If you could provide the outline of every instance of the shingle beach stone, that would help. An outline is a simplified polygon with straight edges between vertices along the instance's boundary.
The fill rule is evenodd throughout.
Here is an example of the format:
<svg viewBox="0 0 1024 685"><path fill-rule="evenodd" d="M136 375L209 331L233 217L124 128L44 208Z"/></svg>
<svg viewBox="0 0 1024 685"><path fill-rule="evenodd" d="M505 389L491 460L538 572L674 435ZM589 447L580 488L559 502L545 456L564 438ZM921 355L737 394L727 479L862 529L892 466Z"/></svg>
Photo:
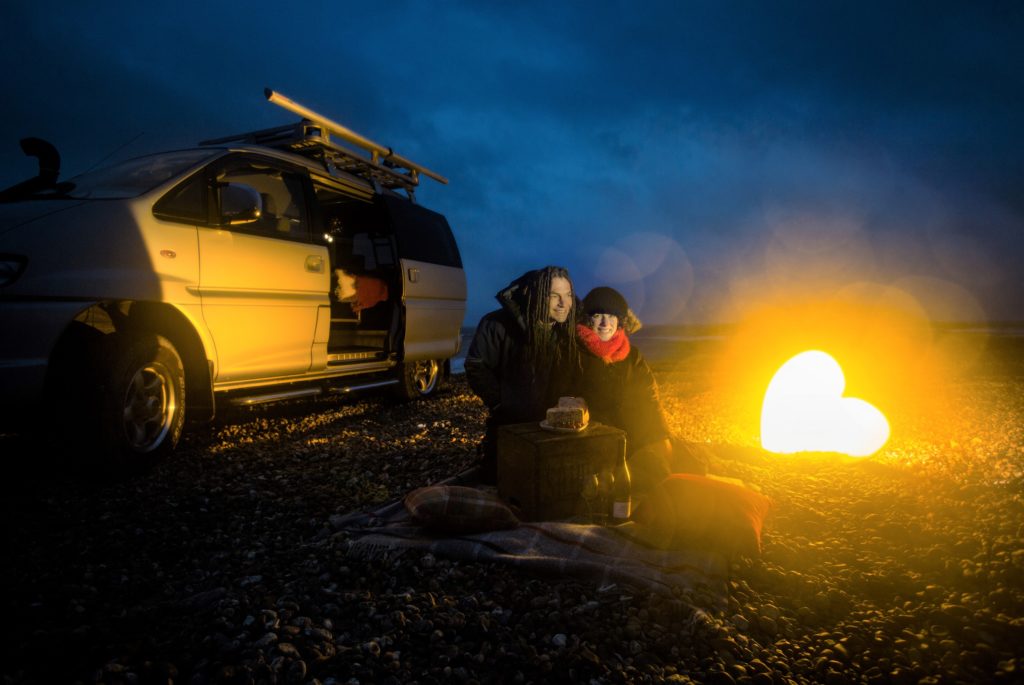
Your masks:
<svg viewBox="0 0 1024 685"><path fill-rule="evenodd" d="M485 411L460 376L433 400L401 404L376 394L226 411L213 424L187 433L179 453L147 474L119 480L76 467L74 455L48 455L42 445L22 436L0 435L5 460L4 683L449 683L642 682L705 683L1013 683L1024 678L1024 345L1019 339L991 347L987 361L948 381L948 402L957 413L892 415L893 439L877 456L860 460L830 454L773 456L755 449L756 423L710 382L704 366L712 347L654 367L673 429L680 437L712 446L711 472L757 485L775 504L766 524L762 558L734 560L725 607L696 592L668 601L628 587L601 588L573 578L540 578L497 564L474 564L413 552L389 558L350 558L340 516L397 499L412 489L451 476L474 462ZM715 620L695 639L684 624L690 605L705 607Z"/></svg>

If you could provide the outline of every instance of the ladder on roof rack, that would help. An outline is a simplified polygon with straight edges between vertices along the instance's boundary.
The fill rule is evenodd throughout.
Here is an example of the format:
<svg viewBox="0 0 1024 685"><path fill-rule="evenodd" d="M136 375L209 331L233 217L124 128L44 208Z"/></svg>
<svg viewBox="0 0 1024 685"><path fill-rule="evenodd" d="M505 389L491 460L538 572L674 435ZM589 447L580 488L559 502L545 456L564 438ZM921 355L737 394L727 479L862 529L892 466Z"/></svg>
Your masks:
<svg viewBox="0 0 1024 685"><path fill-rule="evenodd" d="M235 142L258 144L292 151L307 156L319 158L329 170L335 168L376 182L386 188L402 188L411 194L418 184L421 173L443 184L449 183L446 178L393 152L391 148L379 144L362 136L339 124L310 110L279 93L267 88L264 93L269 101L303 117L298 124L270 128L203 141L200 145L212 145ZM369 157L331 141L331 134L369 153Z"/></svg>

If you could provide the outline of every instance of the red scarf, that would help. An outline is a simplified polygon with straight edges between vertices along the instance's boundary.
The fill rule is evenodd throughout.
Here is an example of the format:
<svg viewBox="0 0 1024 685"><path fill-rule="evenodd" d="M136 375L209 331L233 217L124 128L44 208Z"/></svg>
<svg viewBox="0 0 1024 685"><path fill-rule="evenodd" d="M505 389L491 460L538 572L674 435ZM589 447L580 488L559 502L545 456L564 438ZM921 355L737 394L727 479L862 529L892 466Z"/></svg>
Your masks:
<svg viewBox="0 0 1024 685"><path fill-rule="evenodd" d="M608 364L621 361L626 358L630 350L629 341L622 328L618 328L612 337L607 341L602 341L594 330L584 324L577 324L577 335L589 352L598 357Z"/></svg>

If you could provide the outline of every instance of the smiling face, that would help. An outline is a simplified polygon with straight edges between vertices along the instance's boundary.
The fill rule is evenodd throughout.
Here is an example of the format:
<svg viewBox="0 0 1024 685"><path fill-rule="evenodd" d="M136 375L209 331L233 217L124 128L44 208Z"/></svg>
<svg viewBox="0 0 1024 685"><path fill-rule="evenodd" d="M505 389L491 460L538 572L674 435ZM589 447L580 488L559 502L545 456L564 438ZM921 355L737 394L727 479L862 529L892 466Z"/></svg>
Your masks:
<svg viewBox="0 0 1024 685"><path fill-rule="evenodd" d="M589 325L591 329L595 331L601 341L609 341L618 329L618 318L616 315L607 313L594 313L589 318Z"/></svg>
<svg viewBox="0 0 1024 685"><path fill-rule="evenodd" d="M559 323L564 323L567 319L572 308L573 298L572 290L570 282L565 278L555 276L551 280L549 300L549 317L552 322Z"/></svg>

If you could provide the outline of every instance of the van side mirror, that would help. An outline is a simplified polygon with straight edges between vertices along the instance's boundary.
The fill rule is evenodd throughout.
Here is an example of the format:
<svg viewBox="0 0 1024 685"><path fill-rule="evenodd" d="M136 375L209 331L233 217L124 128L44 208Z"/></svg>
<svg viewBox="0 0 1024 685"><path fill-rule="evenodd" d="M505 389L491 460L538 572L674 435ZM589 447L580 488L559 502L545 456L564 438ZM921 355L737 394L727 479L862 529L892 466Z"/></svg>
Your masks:
<svg viewBox="0 0 1024 685"><path fill-rule="evenodd" d="M259 193L252 187L244 184L234 183L219 184L221 213L220 220L220 225L240 225L252 223L258 221L262 215L262 202Z"/></svg>

